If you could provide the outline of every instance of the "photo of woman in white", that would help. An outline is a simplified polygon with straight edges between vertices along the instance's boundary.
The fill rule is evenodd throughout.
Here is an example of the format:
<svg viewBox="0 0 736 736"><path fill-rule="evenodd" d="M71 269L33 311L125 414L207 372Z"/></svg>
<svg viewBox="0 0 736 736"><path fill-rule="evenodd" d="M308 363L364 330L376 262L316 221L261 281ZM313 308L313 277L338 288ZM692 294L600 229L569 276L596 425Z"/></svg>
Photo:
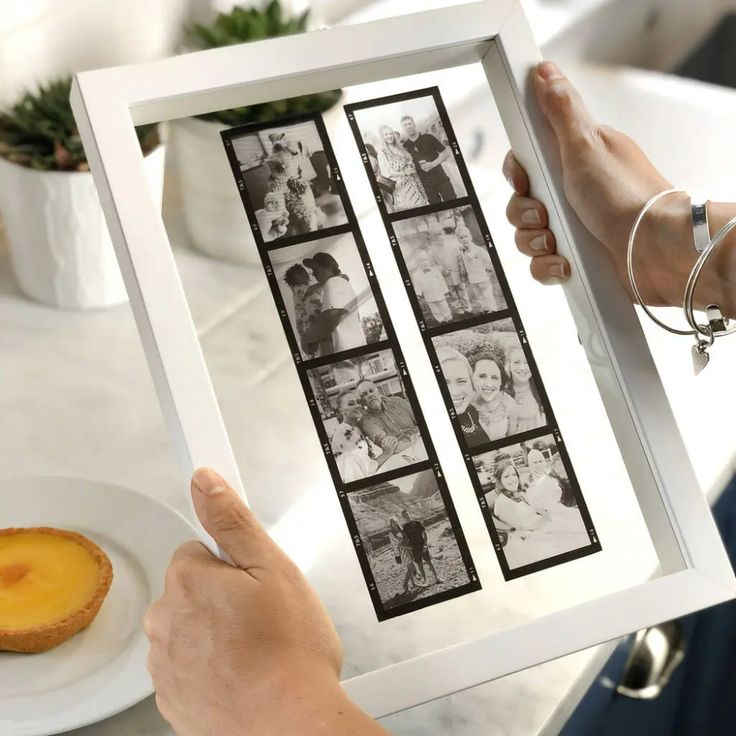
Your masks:
<svg viewBox="0 0 736 736"><path fill-rule="evenodd" d="M503 551L511 570L587 546L590 539L577 505L567 506L562 503L562 487L550 471L551 462L540 449L528 449L527 443L521 443L477 456L474 460L478 477L488 478L488 467L492 466L489 487L484 486L487 507L497 531L507 539ZM543 438L547 455L556 455L558 451L552 435Z"/></svg>
<svg viewBox="0 0 736 736"><path fill-rule="evenodd" d="M545 426L546 420L538 391L524 352L510 320L502 320L491 324L460 330L433 338L438 361L467 446L474 447Z"/></svg>
<svg viewBox="0 0 736 736"><path fill-rule="evenodd" d="M392 207L394 211L404 210L424 206L429 203L423 186L419 178L413 159L399 141L398 135L390 126L382 125L379 129L379 146L377 150L378 169L381 175L394 183L392 194Z"/></svg>
<svg viewBox="0 0 736 736"><path fill-rule="evenodd" d="M347 216L316 124L312 120L285 126L277 126L232 138L232 148L237 158L246 192L250 200L261 237L265 243L305 234L347 223Z"/></svg>

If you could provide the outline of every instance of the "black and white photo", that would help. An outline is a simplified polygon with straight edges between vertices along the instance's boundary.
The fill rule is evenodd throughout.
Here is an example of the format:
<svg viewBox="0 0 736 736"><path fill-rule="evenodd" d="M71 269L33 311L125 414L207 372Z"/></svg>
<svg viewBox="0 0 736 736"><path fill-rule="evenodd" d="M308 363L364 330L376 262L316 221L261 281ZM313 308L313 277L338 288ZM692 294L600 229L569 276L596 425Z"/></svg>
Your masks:
<svg viewBox="0 0 736 736"><path fill-rule="evenodd" d="M393 227L409 277L426 325L431 327L485 314L491 314L508 308L484 236L470 205L393 221Z"/></svg>
<svg viewBox="0 0 736 736"><path fill-rule="evenodd" d="M343 483L351 483L375 475L411 465L429 459L419 425L391 350L387 349L312 369L308 373L310 382L327 438Z"/></svg>
<svg viewBox="0 0 736 736"><path fill-rule="evenodd" d="M464 198L467 192L459 171L442 118L432 93L416 97L412 97L369 107L351 106L362 140L364 150L370 161L374 178L387 212L393 213Z"/></svg>
<svg viewBox="0 0 736 736"><path fill-rule="evenodd" d="M281 126L276 125L232 138L232 149L238 161L243 182L254 211L257 225L264 242L302 235L346 224L347 218L320 132L314 121L308 121Z"/></svg>
<svg viewBox="0 0 736 736"><path fill-rule="evenodd" d="M387 611L442 594L450 598L453 592L473 584L475 576L468 566L457 538L457 527L450 515L433 470L429 469L347 493L350 506L382 606Z"/></svg>
<svg viewBox="0 0 736 736"><path fill-rule="evenodd" d="M361 565L378 621L475 591L481 587L451 501L435 451L423 417L371 261L320 115L312 113L288 120L243 126L222 132L223 143L259 253L325 457ZM405 504L409 519L400 514L406 549L417 558L411 589L433 589L427 593L412 593L405 602L380 597L346 496L372 485L428 469L435 484L425 500ZM460 583L454 564L448 566L443 559L458 552L466 575ZM440 523L440 505L449 529L438 542L432 536ZM406 492L411 496L427 485L418 483ZM431 507L434 514L428 519L424 513Z"/></svg>
<svg viewBox="0 0 736 736"><path fill-rule="evenodd" d="M461 329L431 338L437 361L466 446L472 448L543 427L547 424L546 412L536 377L511 319L503 319L492 322Z"/></svg>
<svg viewBox="0 0 736 736"><path fill-rule="evenodd" d="M364 265L352 232L270 250L269 255L274 275L281 293L291 326L303 359L326 356L360 347L386 339L384 327Z"/></svg>
<svg viewBox="0 0 736 736"><path fill-rule="evenodd" d="M557 442L551 433L535 439L511 445L475 456L473 462L484 501L483 507L487 522L492 524L508 568L512 571L540 563L551 562L564 555L574 559L574 551L588 552L597 551L599 544L589 523L581 494L577 491L575 479L570 477Z"/></svg>

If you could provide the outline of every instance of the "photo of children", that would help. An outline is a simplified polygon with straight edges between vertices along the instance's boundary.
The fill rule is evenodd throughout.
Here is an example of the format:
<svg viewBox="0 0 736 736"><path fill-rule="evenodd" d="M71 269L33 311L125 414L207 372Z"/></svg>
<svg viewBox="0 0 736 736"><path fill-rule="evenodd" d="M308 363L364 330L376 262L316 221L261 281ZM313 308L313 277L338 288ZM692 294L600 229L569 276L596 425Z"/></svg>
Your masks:
<svg viewBox="0 0 736 736"><path fill-rule="evenodd" d="M302 357L308 359L329 355L373 343L386 338L376 301L353 235L348 233L284 247L269 252L269 257L286 309L292 329L299 345Z"/></svg>
<svg viewBox="0 0 736 736"><path fill-rule="evenodd" d="M432 338L432 342L457 419L467 446L474 447L545 426L547 421L536 379L533 375L525 353L511 319L503 319L492 323L459 330Z"/></svg>
<svg viewBox="0 0 736 736"><path fill-rule="evenodd" d="M548 559L574 550L589 547L591 541L578 505L574 491L554 437L550 434L537 439L512 445L476 456L473 460L477 476L483 490L488 515L494 526L508 565L511 570Z"/></svg>
<svg viewBox="0 0 736 736"><path fill-rule="evenodd" d="M501 286L472 207L468 205L431 214L417 216L393 222L393 226L406 267L426 325L432 327L483 314L490 314L507 308Z"/></svg>
<svg viewBox="0 0 736 736"><path fill-rule="evenodd" d="M471 581L433 471L427 470L348 493L351 509L383 606L390 609L466 585Z"/></svg>
<svg viewBox="0 0 736 736"><path fill-rule="evenodd" d="M387 349L310 370L308 376L342 481L349 483L380 473L410 465L428 458L414 412L408 399L391 350Z"/></svg>
<svg viewBox="0 0 736 736"><path fill-rule="evenodd" d="M240 166L245 187L255 212L256 221L264 242L300 235L344 224L347 220L341 199L332 177L332 171L317 127L314 120L290 125L274 127L232 138L232 148Z"/></svg>

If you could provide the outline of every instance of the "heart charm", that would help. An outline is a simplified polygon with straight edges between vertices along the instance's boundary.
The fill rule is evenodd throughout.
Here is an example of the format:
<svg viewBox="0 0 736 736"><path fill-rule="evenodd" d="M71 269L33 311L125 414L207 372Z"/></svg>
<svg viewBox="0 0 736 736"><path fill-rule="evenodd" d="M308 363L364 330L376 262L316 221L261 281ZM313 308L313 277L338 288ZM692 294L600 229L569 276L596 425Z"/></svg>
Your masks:
<svg viewBox="0 0 736 736"><path fill-rule="evenodd" d="M709 362L709 355L707 352L703 343L698 342L697 344L692 346L691 350L692 356L694 373L697 375L706 367Z"/></svg>

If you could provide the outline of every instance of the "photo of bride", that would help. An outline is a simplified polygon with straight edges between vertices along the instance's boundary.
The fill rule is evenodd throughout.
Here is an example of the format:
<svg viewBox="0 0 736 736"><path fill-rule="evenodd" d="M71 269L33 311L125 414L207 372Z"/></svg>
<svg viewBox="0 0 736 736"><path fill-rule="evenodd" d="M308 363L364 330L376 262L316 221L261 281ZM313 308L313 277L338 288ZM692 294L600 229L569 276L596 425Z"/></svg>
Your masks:
<svg viewBox="0 0 736 736"><path fill-rule="evenodd" d="M477 476L484 494L486 520L493 524L509 569L513 570L589 547L592 541L578 504L578 497L567 473L554 437L550 434L537 439L512 445L476 456L473 460Z"/></svg>
<svg viewBox="0 0 736 736"><path fill-rule="evenodd" d="M456 418L466 444L471 448L516 435L545 426L547 421L544 404L525 352L510 318L459 330L432 338L432 342Z"/></svg>
<svg viewBox="0 0 736 736"><path fill-rule="evenodd" d="M370 344L386 338L383 324L367 274L353 235L347 233L271 250L268 255L285 306L292 332L299 346L301 358L308 359L330 355Z"/></svg>
<svg viewBox="0 0 736 736"><path fill-rule="evenodd" d="M467 193L450 145L443 121L434 98L430 93L420 96L367 107L351 107L374 178L388 213L404 211L465 197Z"/></svg>
<svg viewBox="0 0 736 736"><path fill-rule="evenodd" d="M313 120L289 125L270 128L231 138L232 148L239 164L244 185L252 206L257 224L264 242L301 235L347 223L347 219L318 128Z"/></svg>
<svg viewBox="0 0 736 736"><path fill-rule="evenodd" d="M308 375L330 447L343 483L349 483L429 459L416 418L391 350L386 349L310 370Z"/></svg>

